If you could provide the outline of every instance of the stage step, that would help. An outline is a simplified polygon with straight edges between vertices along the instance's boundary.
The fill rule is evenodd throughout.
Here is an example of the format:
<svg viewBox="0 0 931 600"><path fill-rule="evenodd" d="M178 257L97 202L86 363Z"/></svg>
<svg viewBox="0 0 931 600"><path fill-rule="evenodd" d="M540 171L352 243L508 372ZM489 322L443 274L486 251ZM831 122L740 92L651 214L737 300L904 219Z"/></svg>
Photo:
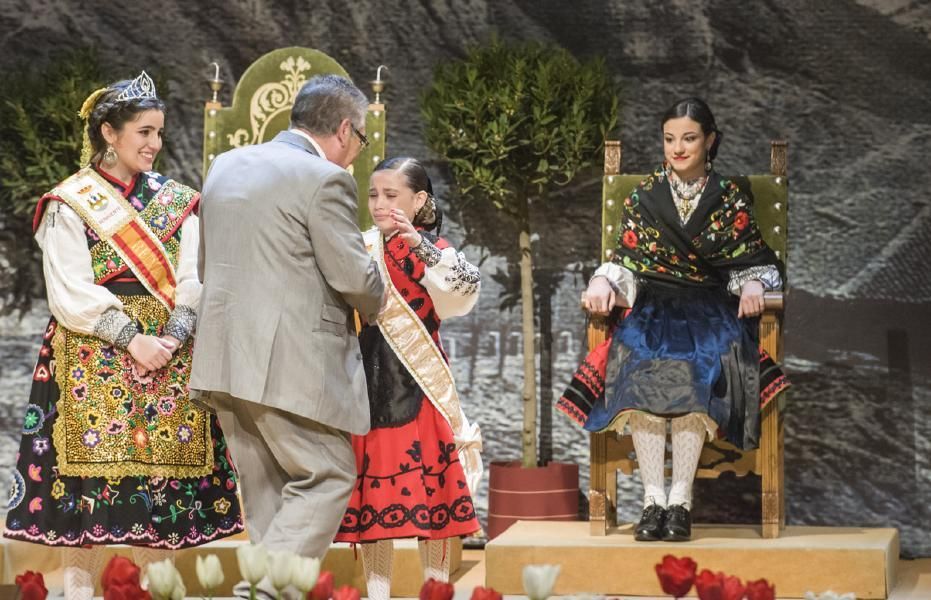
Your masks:
<svg viewBox="0 0 931 600"><path fill-rule="evenodd" d="M886 599L895 585L895 569L899 555L899 538L897 530L891 528L787 527L777 539L762 539L759 527L698 525L693 528L693 540L683 543L634 541L631 524L619 527L605 536L590 536L588 522L559 522L519 521L486 545L486 585L508 595L523 594L522 568L530 564L560 564L562 568L554 594L559 595L586 594L632 596L663 596L654 568L666 554L692 557L700 570L722 571L748 581L764 578L775 585L778 598L802 598L806 591L854 592L858 599Z"/></svg>

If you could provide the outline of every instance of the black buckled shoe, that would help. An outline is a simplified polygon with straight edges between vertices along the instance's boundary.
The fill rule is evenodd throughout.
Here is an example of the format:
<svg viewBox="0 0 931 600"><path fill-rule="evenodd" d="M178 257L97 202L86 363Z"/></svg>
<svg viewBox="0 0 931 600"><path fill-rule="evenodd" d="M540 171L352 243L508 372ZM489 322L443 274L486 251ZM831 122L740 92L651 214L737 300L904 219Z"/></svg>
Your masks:
<svg viewBox="0 0 931 600"><path fill-rule="evenodd" d="M662 507L656 504L652 504L644 509L640 520L635 529L635 540L640 541L657 541L661 539L663 534L666 515L666 510Z"/></svg>
<svg viewBox="0 0 931 600"><path fill-rule="evenodd" d="M672 505L667 508L665 523L663 528L662 537L662 541L688 541L691 537L691 518L690 511L682 505Z"/></svg>

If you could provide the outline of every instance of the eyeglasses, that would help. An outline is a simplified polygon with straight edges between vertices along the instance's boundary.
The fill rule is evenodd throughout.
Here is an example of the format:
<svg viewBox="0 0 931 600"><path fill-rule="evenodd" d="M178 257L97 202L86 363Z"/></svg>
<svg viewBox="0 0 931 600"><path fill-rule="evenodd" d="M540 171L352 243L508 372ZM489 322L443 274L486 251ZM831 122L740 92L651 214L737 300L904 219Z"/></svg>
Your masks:
<svg viewBox="0 0 931 600"><path fill-rule="evenodd" d="M369 146L370 143L367 137L363 134L350 122L350 126L352 130L358 138L361 144L361 148L364 149Z"/></svg>

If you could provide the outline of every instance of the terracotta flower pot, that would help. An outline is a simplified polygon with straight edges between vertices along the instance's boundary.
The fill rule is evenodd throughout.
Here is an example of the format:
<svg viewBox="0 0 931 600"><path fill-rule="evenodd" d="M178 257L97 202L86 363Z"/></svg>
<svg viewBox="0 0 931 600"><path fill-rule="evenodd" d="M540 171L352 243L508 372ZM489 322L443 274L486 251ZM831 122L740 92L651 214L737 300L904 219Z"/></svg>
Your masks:
<svg viewBox="0 0 931 600"><path fill-rule="evenodd" d="M579 505L579 465L553 462L543 467L524 468L519 461L490 463L488 530L489 539L493 539L517 520L562 521L577 520Z"/></svg>

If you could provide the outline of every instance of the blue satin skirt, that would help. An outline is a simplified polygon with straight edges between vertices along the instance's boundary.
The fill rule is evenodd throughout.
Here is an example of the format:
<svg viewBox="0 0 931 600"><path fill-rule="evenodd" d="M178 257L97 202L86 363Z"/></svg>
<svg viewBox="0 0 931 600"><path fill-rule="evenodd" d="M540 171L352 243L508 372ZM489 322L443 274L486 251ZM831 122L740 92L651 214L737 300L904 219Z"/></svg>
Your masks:
<svg viewBox="0 0 931 600"><path fill-rule="evenodd" d="M647 282L641 284L636 302L629 315L621 321L614 334L608 359L604 402L596 403L585 424L585 430L602 431L610 428L617 417L624 411L639 410L657 415L673 417L693 412L706 413L717 423L725 438L741 448L757 447L759 434L759 319L737 319L738 299L721 288L702 288Z"/></svg>

